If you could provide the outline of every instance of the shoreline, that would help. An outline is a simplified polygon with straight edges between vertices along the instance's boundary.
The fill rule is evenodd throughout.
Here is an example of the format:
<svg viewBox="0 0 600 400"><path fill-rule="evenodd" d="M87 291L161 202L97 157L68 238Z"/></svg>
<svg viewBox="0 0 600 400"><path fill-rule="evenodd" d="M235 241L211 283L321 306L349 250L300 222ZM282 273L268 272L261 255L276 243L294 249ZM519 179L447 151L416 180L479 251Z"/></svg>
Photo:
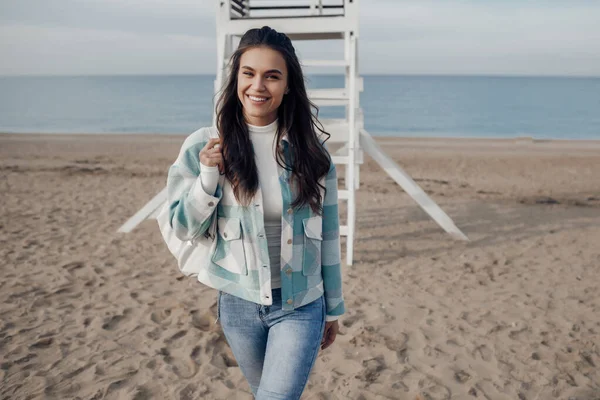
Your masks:
<svg viewBox="0 0 600 400"><path fill-rule="evenodd" d="M371 134L378 143L387 144L393 144L397 142L417 143L421 142L428 143L453 142L467 143L471 142L476 143L509 144L555 144L582 145L582 147L587 147L586 145L600 146L600 139L554 138L537 138L529 136L501 137L490 137L426 136L422 137L414 136L396 136L382 135L380 136ZM58 132L54 133L24 132L20 133L0 131L0 137L9 138L30 138L61 139L76 138L80 139L89 138L124 138L128 139L147 138L157 138L161 139L182 138L189 136L192 132L186 134L172 133L152 133L148 132L140 133L104 133L82 132L72 133Z"/></svg>

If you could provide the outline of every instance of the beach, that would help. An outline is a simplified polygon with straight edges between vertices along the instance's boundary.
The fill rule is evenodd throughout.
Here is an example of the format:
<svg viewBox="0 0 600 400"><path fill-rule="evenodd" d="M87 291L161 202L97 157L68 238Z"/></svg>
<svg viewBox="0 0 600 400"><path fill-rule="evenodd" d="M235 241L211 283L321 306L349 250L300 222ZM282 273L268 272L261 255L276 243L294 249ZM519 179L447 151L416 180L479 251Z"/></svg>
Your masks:
<svg viewBox="0 0 600 400"><path fill-rule="evenodd" d="M440 205L471 241L455 241L438 227L367 154L360 171L354 264L342 268L347 313L340 318L340 332L334 345L319 354L302 399L443 399L534 400L557 399L600 400L600 141L571 141L519 139L427 139L377 138L378 143ZM1 203L0 222L0 383L0 399L253 399L216 319L216 291L180 274L153 220L146 220L129 234L116 233L119 227L165 187L168 167L174 161L185 135L99 135L0 134Z"/></svg>

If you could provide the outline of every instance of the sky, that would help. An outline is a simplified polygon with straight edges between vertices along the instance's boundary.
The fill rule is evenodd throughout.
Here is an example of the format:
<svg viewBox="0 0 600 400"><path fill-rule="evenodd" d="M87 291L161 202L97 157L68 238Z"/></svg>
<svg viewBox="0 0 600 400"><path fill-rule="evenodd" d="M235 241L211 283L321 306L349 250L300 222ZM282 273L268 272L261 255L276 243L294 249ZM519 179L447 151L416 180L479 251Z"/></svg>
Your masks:
<svg viewBox="0 0 600 400"><path fill-rule="evenodd" d="M509 75L576 76L600 76L600 1L594 0L360 0L359 65L360 74ZM215 20L217 0L0 0L0 75L209 74L214 74L216 69ZM341 58L343 54L339 40L324 43L294 42L300 59Z"/></svg>

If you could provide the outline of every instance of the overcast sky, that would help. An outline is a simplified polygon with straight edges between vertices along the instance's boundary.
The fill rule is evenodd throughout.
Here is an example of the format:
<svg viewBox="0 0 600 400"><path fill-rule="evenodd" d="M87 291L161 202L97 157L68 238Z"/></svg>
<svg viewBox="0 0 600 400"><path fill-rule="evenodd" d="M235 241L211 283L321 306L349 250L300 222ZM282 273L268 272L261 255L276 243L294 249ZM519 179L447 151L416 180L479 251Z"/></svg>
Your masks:
<svg viewBox="0 0 600 400"><path fill-rule="evenodd" d="M459 74L600 76L600 0L484 0L360 0L360 73L365 74ZM141 74L214 74L216 68L215 23L216 0L0 0L0 75ZM296 46L300 56L309 59L341 56L340 46L331 42L324 45L296 42Z"/></svg>

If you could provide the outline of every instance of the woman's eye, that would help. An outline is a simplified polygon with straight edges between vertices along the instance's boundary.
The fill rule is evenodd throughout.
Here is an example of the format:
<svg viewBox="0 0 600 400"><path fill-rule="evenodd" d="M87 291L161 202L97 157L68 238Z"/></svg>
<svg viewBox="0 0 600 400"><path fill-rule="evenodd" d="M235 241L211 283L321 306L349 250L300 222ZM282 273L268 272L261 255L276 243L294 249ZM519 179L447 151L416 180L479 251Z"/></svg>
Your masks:
<svg viewBox="0 0 600 400"><path fill-rule="evenodd" d="M270 79L272 78L273 79L280 79L275 75L270 75L266 77Z"/></svg>
<svg viewBox="0 0 600 400"><path fill-rule="evenodd" d="M252 73L250 72L244 72L243 74L248 76L252 76Z"/></svg>

